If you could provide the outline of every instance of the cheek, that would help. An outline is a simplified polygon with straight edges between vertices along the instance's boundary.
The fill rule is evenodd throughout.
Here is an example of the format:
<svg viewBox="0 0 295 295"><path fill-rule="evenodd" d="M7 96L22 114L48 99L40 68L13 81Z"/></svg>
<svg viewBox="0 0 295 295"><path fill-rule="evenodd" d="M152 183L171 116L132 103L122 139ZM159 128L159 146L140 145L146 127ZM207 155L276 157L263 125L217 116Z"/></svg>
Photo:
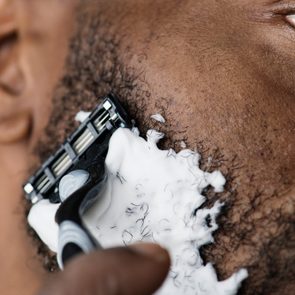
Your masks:
<svg viewBox="0 0 295 295"><path fill-rule="evenodd" d="M68 42L73 30L74 10L77 0L73 1L62 1L62 3L58 1L17 1L16 11L20 25L20 33L21 47L20 58L23 71L25 73L26 87L22 98L27 101L33 112L33 118L32 143L33 145L45 126L49 117L52 92L62 74L63 68L68 50Z"/></svg>
<svg viewBox="0 0 295 295"><path fill-rule="evenodd" d="M191 148L198 142L205 142L207 146L220 147L226 152L244 155L255 161L264 161L262 157L268 157L267 165L278 165L279 162L286 163L288 159L282 160L282 155L285 151L283 142L290 142L289 130L293 123L292 115L293 105L285 102L291 98L286 96L285 90L281 88L274 88L264 73L265 60L259 60L259 51L250 50L208 49L205 53L195 47L194 52L186 51L179 47L177 51L173 46L165 46L165 52L155 41L144 53L134 54L131 60L125 62L135 68L137 72L143 72L144 82L150 92L148 103L144 109L146 118L152 114L160 112L167 120L165 131L174 142L186 139ZM255 52L257 62L253 63L251 59ZM268 73L274 70L271 64L267 69ZM147 56L144 60L140 59L141 56Z"/></svg>
<svg viewBox="0 0 295 295"><path fill-rule="evenodd" d="M289 26L282 20L280 24L275 25L267 24L263 25L255 29L249 36L249 40L245 40L250 44L248 52L243 53L247 59L247 63L251 65L253 70L260 76L258 78L264 82L269 82L269 86L274 85L278 88L280 88L285 91L294 93L295 74L293 70L295 66L295 54L294 50L295 30Z"/></svg>

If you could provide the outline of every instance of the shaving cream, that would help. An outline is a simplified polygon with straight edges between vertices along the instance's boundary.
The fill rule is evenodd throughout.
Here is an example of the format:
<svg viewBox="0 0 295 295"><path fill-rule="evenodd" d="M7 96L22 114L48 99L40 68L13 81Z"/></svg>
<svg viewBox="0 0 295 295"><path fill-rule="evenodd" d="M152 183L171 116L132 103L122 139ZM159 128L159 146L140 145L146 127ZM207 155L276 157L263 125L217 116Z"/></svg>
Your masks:
<svg viewBox="0 0 295 295"><path fill-rule="evenodd" d="M168 277L161 288L156 294L162 295L185 294L231 295L236 293L241 283L248 275L245 269L240 270L225 281L219 281L211 263L204 265L199 251L200 247L214 241L212 234L218 227L216 220L223 204L217 201L212 208L198 209L205 201L202 191L208 186L212 186L216 192L222 192L226 180L218 170L211 173L202 171L199 167L200 154L185 148L177 153L173 149L161 150L156 146L164 134L155 130L149 130L145 139L140 137L137 129L132 130L120 128L112 136L109 145L109 149L106 160L106 168L108 175L107 187L103 196L88 210L83 218L85 225L104 248L128 245L141 241L157 243L169 250L172 263ZM28 217L29 223L51 250L56 251L57 247L58 230L53 217L59 205L51 204L46 200L42 200L33 206Z"/></svg>

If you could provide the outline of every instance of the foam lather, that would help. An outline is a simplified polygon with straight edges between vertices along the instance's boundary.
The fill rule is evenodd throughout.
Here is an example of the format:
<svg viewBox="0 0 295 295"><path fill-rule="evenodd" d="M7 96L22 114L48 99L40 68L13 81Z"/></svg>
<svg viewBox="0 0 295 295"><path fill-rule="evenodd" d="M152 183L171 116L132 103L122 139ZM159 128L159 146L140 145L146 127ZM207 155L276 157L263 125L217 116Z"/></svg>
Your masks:
<svg viewBox="0 0 295 295"><path fill-rule="evenodd" d="M221 192L225 183L225 179L219 170L211 173L202 171L199 167L200 154L185 148L177 153L173 150L160 150L157 146L158 141L165 135L155 130L148 130L146 140L139 136L139 131L120 128L111 136L108 153L106 159L106 168L108 176L105 192L87 212L83 218L84 223L92 234L104 248L127 245L140 241L155 242L168 249L171 255L172 265L168 276L162 287L156 294L163 295L199 294L216 295L229 295L236 294L241 283L248 275L245 269L240 270L224 281L219 281L212 265L203 263L199 250L201 246L214 242L212 234L218 227L216 220L222 206L218 200L212 208L197 209L206 201L201 192L210 184L216 192ZM45 203L43 201L34 205L29 216L29 222L48 246L57 244L57 233L53 233L54 221L50 222L43 217ZM50 239L44 238L46 232L50 232ZM38 210L38 206L42 206L43 210ZM48 202L47 207L54 206Z"/></svg>

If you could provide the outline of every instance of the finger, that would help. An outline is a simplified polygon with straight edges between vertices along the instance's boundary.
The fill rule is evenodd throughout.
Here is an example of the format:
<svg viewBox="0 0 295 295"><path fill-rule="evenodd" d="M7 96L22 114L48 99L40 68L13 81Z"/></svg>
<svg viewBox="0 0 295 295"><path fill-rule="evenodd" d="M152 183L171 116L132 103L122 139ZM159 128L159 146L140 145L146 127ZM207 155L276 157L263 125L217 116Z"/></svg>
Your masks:
<svg viewBox="0 0 295 295"><path fill-rule="evenodd" d="M57 275L39 294L42 295L79 295L84 294L103 295L139 295L149 295L156 291L161 285L167 275L169 269L170 261L167 251L155 244L137 244L136 246L112 249L94 252L88 255L80 256L68 263L65 268L65 271Z"/></svg>

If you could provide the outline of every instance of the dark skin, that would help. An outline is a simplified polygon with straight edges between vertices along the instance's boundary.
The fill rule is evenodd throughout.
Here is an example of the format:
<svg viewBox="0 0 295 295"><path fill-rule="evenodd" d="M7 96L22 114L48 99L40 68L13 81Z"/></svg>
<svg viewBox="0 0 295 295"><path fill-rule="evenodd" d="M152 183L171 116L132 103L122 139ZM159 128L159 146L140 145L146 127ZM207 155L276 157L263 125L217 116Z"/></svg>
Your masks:
<svg viewBox="0 0 295 295"><path fill-rule="evenodd" d="M51 278L39 294L46 295L54 294L58 295L69 294L100 294L111 295L115 294L130 295L140 294L145 295L153 294L161 285L167 274L170 262L168 254L165 250L156 245L148 244L140 244L129 247L105 250L85 256L81 256L69 263L64 272Z"/></svg>
<svg viewBox="0 0 295 295"><path fill-rule="evenodd" d="M228 209L220 221L221 229L216 236L216 245L204 251L205 258L215 263L221 277L225 277L244 265L250 270L250 277L243 290L244 294L291 294L294 287L294 267L295 263L294 242L294 193L295 161L294 116L295 112L294 91L295 29L285 16L295 10L295 1L239 0L213 1L209 0L195 1L84 1L87 19L97 19L89 27L86 21L78 23L74 30L78 35L69 52L71 57L76 56L76 63L69 61L63 73L66 77L57 89L53 105L56 112L52 117L43 140L42 154L50 153L56 143L61 141L70 129L68 125L79 108L92 109L97 96L102 96L112 89L118 93L131 114L137 119L142 130L149 127L149 115L160 111L166 116L167 124L164 130L168 136L166 145L179 142L184 139L190 148L198 148L204 157L213 155L213 164L203 166L207 169L220 168L229 180L228 192L220 197L228 203ZM48 118L49 116L33 116L33 130L29 139L32 146L36 143ZM64 97L76 97L77 107L61 113L58 102ZM86 256L75 262L79 270L79 263L90 269L99 265ZM48 288L60 288L60 294L68 294L62 290L67 287L59 278ZM90 46L88 35L92 29L101 40ZM76 281L70 267L60 276L72 276L72 281ZM89 67L85 61L91 46L95 46L88 58L92 63ZM46 114L46 106L39 105L40 112ZM78 286L69 294L81 294ZM114 267L114 271L126 267L119 264ZM163 274L169 263L163 265ZM81 277L85 272L76 270ZM78 97L88 98L80 102ZM210 192L207 197L213 202ZM94 274L93 282L98 279ZM108 72L114 73L108 78ZM93 290L89 281L89 290ZM98 268L94 273L101 273ZM78 64L79 72L75 73Z"/></svg>

